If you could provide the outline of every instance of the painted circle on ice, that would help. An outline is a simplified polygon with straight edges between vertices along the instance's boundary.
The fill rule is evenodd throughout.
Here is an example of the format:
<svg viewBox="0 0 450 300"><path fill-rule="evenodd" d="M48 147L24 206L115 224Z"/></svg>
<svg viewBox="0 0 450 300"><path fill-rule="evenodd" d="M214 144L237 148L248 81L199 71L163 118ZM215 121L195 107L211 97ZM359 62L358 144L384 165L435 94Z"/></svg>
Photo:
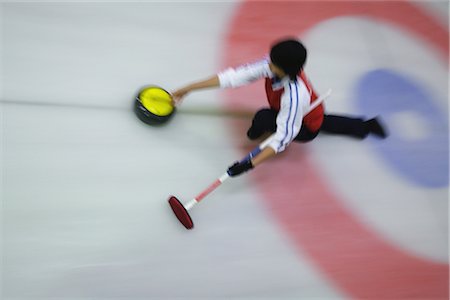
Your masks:
<svg viewBox="0 0 450 300"><path fill-rule="evenodd" d="M286 153L282 159L271 162L270 173L267 168L251 175L254 182L264 194L264 200L278 222L291 239L296 247L308 256L330 281L351 297L360 298L383 299L389 298L394 299L415 297L420 298L448 298L448 264L433 262L410 254L397 247L364 223L344 206L342 201L321 176L317 166L312 161L307 147L300 147L293 145L294 149ZM345 16L358 16L363 18L374 19L399 27L415 35L425 43L431 44L442 58L448 60L448 32L421 10L406 2L371 2L367 3L353 2L288 2L281 4L275 2L261 3L249 1L241 4L232 20L225 47L223 66L235 65L252 60L266 54L272 41L286 35L302 36L319 23L333 18ZM226 92L226 103L231 106L247 106L255 109L266 103L263 86L252 85L246 88ZM237 124L235 128L239 135L244 135L245 129ZM250 149L242 149L244 153Z"/></svg>
<svg viewBox="0 0 450 300"><path fill-rule="evenodd" d="M448 187L434 188L415 183L395 168L396 159L386 159L386 155L407 155L410 150L402 143L397 144L395 152L384 153L381 148L390 143L392 138L398 136L407 141L419 141L432 134L430 126L422 116L414 110L408 110L391 115L383 112L395 109L390 106L391 101L395 103L395 95L390 92L396 87L386 86L382 89L372 90L378 97L377 109L368 109L363 105L368 102L359 98L359 82L369 74L378 70L388 70L390 74L397 74L396 78L401 77L425 90L429 96L430 105L443 112L448 111L447 88L448 70L444 59L428 44L421 43L415 35L399 27L375 20L355 16L335 18L322 22L302 36L311 53L306 71L320 92L332 87L335 92L326 103L328 113L349 114L370 118L378 115L391 133L388 139L381 140L372 136L362 142L343 137L328 137L324 134L313 142L307 145L311 159L323 180L327 182L328 187L350 212L384 239L384 240L410 254L437 262L448 262L446 202L448 198ZM430 153L440 151L436 144L421 143L420 147L421 151ZM416 170L422 173L422 178L430 176L428 169ZM445 128L441 128L436 134L445 134ZM332 42L335 38L339 36L339 43ZM414 105L405 103L405 107Z"/></svg>
<svg viewBox="0 0 450 300"><path fill-rule="evenodd" d="M448 148L449 142L448 121L444 113L435 105L436 101L427 91L412 80L391 70L380 69L369 72L362 77L358 83L356 96L357 106L364 115L372 115L381 114L388 124L397 124L396 128L401 129L392 131L389 139L379 144L375 148L394 170L415 184L427 187L439 187L448 186L449 179L448 174Z"/></svg>

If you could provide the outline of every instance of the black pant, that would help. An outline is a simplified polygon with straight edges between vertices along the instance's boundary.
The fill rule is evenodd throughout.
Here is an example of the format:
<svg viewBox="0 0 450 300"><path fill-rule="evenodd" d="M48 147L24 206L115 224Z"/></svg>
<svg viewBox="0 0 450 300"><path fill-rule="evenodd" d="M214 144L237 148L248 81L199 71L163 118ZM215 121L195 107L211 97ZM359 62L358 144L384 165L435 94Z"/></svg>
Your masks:
<svg viewBox="0 0 450 300"><path fill-rule="evenodd" d="M369 134L369 130L364 119L345 116L329 115L324 115L324 120L320 129L315 132L310 131L303 123L300 130L300 131L294 140L300 142L307 142L312 140L317 136L320 131L325 133L345 135L361 139L365 138ZM252 122L252 125L248 132L248 136L253 139L261 135L266 132L276 132L277 127L276 120L278 112L272 109L260 109L255 115Z"/></svg>
<svg viewBox="0 0 450 300"><path fill-rule="evenodd" d="M345 135L360 139L366 138L370 131L367 122L360 118L346 116L328 115L324 115L324 119L320 131L327 133Z"/></svg>

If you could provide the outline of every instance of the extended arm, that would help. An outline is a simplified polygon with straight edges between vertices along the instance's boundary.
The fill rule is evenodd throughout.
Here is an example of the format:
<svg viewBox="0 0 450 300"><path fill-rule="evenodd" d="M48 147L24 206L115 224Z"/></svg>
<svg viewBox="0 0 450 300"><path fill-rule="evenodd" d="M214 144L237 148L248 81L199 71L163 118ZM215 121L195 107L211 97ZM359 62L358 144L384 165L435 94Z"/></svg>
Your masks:
<svg viewBox="0 0 450 300"><path fill-rule="evenodd" d="M236 68L229 68L217 74L206 79L188 85L173 92L172 95L174 104L177 104L181 102L183 97L187 95L189 92L208 88L233 88L245 85L267 76L269 76L271 71L267 60L262 60L257 62L240 66Z"/></svg>
<svg viewBox="0 0 450 300"><path fill-rule="evenodd" d="M220 81L218 75L214 75L214 76L208 78L188 85L173 92L172 95L174 103L174 104L178 104L184 96L185 96L192 91L204 89L209 88L215 88L220 87Z"/></svg>
<svg viewBox="0 0 450 300"><path fill-rule="evenodd" d="M260 153L253 158L251 160L253 167L255 167L268 159L276 155L276 154L275 150L270 147L265 147Z"/></svg>

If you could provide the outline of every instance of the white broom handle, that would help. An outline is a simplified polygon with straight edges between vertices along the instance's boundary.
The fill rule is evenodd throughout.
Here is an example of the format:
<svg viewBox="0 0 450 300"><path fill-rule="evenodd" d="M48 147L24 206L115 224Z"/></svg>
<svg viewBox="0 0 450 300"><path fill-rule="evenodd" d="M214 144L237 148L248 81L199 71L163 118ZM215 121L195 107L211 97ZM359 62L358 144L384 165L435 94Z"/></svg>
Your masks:
<svg viewBox="0 0 450 300"><path fill-rule="evenodd" d="M324 101L326 99L331 95L332 91L330 88L326 93L322 95L313 102L309 108L303 115L306 116L308 114Z"/></svg>
<svg viewBox="0 0 450 300"><path fill-rule="evenodd" d="M227 171L225 172L204 190L194 198L185 204L184 205L185 209L188 210L190 209L204 198L213 191L224 182L231 177L230 176ZM258 149L263 149L269 144L271 140L273 135L271 135L271 136L264 140L257 148ZM250 157L252 156L247 156Z"/></svg>

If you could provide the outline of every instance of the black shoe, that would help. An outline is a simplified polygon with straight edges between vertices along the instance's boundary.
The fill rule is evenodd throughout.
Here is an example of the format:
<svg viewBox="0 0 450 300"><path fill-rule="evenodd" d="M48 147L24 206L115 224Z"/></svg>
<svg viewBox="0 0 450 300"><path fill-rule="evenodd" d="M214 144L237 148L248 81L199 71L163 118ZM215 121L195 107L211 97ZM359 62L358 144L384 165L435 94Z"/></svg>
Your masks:
<svg viewBox="0 0 450 300"><path fill-rule="evenodd" d="M369 132L383 139L387 137L387 135L386 131L380 123L378 119L376 117L365 122Z"/></svg>
<svg viewBox="0 0 450 300"><path fill-rule="evenodd" d="M253 129L253 126L249 128L247 132L247 137L251 140L255 140L262 136L264 133L264 131L258 130L254 128Z"/></svg>

